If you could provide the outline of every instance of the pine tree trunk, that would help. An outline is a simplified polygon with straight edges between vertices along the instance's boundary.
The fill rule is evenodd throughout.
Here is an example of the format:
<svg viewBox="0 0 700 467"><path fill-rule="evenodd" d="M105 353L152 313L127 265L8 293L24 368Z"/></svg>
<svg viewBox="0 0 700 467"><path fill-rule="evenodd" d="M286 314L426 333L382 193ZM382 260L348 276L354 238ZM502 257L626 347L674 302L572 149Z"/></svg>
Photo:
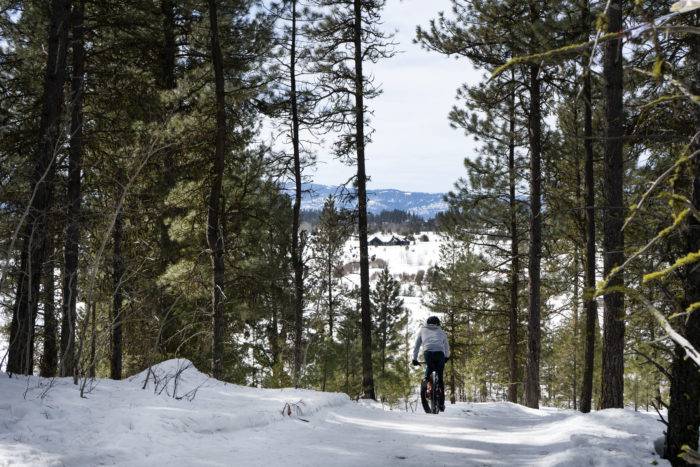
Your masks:
<svg viewBox="0 0 700 467"><path fill-rule="evenodd" d="M322 393L326 391L326 386L328 377L329 367L329 350L331 342L329 337L325 335L324 340L325 346L323 358L322 380L321 389Z"/></svg>
<svg viewBox="0 0 700 467"><path fill-rule="evenodd" d="M590 56L585 54L583 60L584 72L583 89L584 111L584 145L585 151L584 174L585 196L585 289L584 294L585 322L584 362L580 403L580 411L586 413L591 412L593 388L593 379L595 356L595 344L597 312L597 303L593 296L596 284L596 231L595 208L595 185L592 117L592 102L591 73L586 70ZM590 13L588 7L588 0L584 0L584 8L582 12L582 21L584 30L588 31L590 24ZM586 40L589 35L586 31Z"/></svg>
<svg viewBox="0 0 700 467"><path fill-rule="evenodd" d="M47 60L43 84L42 109L39 127L37 151L33 163L33 169L30 181L30 191L33 195L29 203L29 213L22 236L22 247L10 333L7 369L9 373L29 374L33 372L34 335L39 296L39 288L46 251L47 216L53 201L53 187L55 175L55 157L59 150L61 116L64 102L63 89L66 77L66 52L68 41L68 32L70 0L52 0L51 5L51 14L47 47Z"/></svg>
<svg viewBox="0 0 700 467"><path fill-rule="evenodd" d="M327 287L328 325L329 330L326 339L326 350L324 356L323 378L322 385L322 391L326 391L326 386L330 356L329 354L329 350L333 343L334 315L332 284L332 255L329 249L329 253L327 258L326 271L327 282L328 288Z"/></svg>
<svg viewBox="0 0 700 467"><path fill-rule="evenodd" d="M212 281L212 377L220 379L223 375L224 333L225 325L223 303L224 274L225 270L224 259L224 249L220 217L220 199L222 195L222 186L225 161L226 139L226 124L223 60L219 39L219 34L217 10L217 0L209 0L210 34L212 62L215 84L216 114L216 146L212 174L212 183L208 200L207 241L211 256L213 272Z"/></svg>
<svg viewBox="0 0 700 467"><path fill-rule="evenodd" d="M88 371L88 375L91 379L96 377L96 349L97 345L96 304L93 302L90 306L89 312L90 316L91 335L90 340L90 357ZM119 371L121 375L121 353L119 362L120 366ZM119 379L122 377L116 378L113 375L112 379ZM121 341L120 344L121 347Z"/></svg>
<svg viewBox="0 0 700 467"><path fill-rule="evenodd" d="M123 352L122 343L122 321L123 287L122 283L124 272L124 263L122 253L123 223L123 215L120 209L115 219L114 227L112 232L113 240L113 301L111 325L111 356L110 377L119 381L122 377L122 356Z"/></svg>
<svg viewBox="0 0 700 467"><path fill-rule="evenodd" d="M327 278L328 288L327 292L328 308L328 316L329 336L332 342L334 330L334 314L333 285L332 281L333 271L333 261L332 254L329 252L327 268Z"/></svg>
<svg viewBox="0 0 700 467"><path fill-rule="evenodd" d="M177 45L175 35L175 6L173 0L161 0L160 5L162 17L163 44L159 51L159 63L157 85L160 89L168 90L175 89L177 85L175 74L176 63Z"/></svg>
<svg viewBox="0 0 700 467"><path fill-rule="evenodd" d="M291 0L292 18L290 62L290 79L291 89L290 94L292 118L292 139L294 166L295 194L293 208L292 243L292 260L294 272L295 296L295 329L294 352L294 385L298 388L301 369L302 353L304 293L303 262L300 240L300 215L302 192L302 174L299 139L299 122L297 98L296 71L296 56L297 22L296 14L297 0Z"/></svg>
<svg viewBox="0 0 700 467"><path fill-rule="evenodd" d="M359 223L358 230L360 249L360 286L361 308L362 368L363 376L362 380L363 398L375 399L372 362L371 323L369 268L367 229L367 206L365 154L364 117L364 98L363 91L364 85L362 49L362 0L354 0L354 41L355 81L355 94L357 166L358 213Z"/></svg>
<svg viewBox="0 0 700 467"><path fill-rule="evenodd" d="M572 355L573 359L572 378L572 383L571 392L572 396L573 410L577 410L578 404L577 396L578 384L578 370L579 334L579 297L580 293L579 284L579 270L580 260L578 247L576 246L573 260L575 269L574 278L573 304L572 308L573 322L573 342Z"/></svg>
<svg viewBox="0 0 700 467"><path fill-rule="evenodd" d="M388 337L387 336L388 331L387 318L387 310L386 306L382 306L382 314L381 337L382 335L381 344L381 371L382 385L384 381L386 374L386 350Z"/></svg>
<svg viewBox="0 0 700 467"><path fill-rule="evenodd" d="M530 146L530 234L528 270L529 274L529 298L527 375L525 383L525 401L527 406L533 408L539 408L540 390L540 352L541 348L540 325L540 308L541 304L540 287L542 236L541 203L541 94L538 65L529 65L530 79L530 113L529 118L530 126L529 130ZM531 7L531 15L537 18L537 10Z"/></svg>
<svg viewBox="0 0 700 467"><path fill-rule="evenodd" d="M345 345L345 393L350 395L349 386L350 360L350 345L349 336L346 336Z"/></svg>
<svg viewBox="0 0 700 467"><path fill-rule="evenodd" d="M69 149L66 223L64 251L64 269L62 293L61 350L60 375L64 377L73 375L75 368L75 338L77 314L76 308L78 287L81 193L81 172L83 145L83 92L85 68L84 33L83 27L84 7L84 0L80 0L75 3L72 14L72 53L71 106L70 143Z"/></svg>
<svg viewBox="0 0 700 467"><path fill-rule="evenodd" d="M43 312L44 322L44 328L43 332L44 342L42 355L40 365L40 376L49 378L56 376L58 364L57 331L57 322L55 312L55 278L54 271L55 265L53 235L49 234L47 237L47 252L49 257L44 264L44 290L43 294L44 302Z"/></svg>
<svg viewBox="0 0 700 467"><path fill-rule="evenodd" d="M510 99L509 119L510 123L508 167L509 173L509 196L510 224L511 256L510 279L509 327L508 334L508 354L509 372L508 401L518 403L518 387L520 378L518 364L518 312L519 278L519 241L517 227L516 171L515 162L515 93L513 92Z"/></svg>
<svg viewBox="0 0 700 467"><path fill-rule="evenodd" d="M622 38L605 43L604 66L607 131L605 141L604 170L604 186L605 206L603 222L604 236L604 276L608 276L614 267L621 265L624 261L624 239L622 229L624 221L623 190L623 133L624 129L623 92ZM609 292L604 295L605 308L604 321L602 393L602 408L621 408L624 404L623 393L625 313L624 306L624 295L620 292ZM608 32L617 32L623 29L623 0L613 0L608 11ZM624 286L622 273L614 275L608 283L608 287L612 288Z"/></svg>
<svg viewBox="0 0 700 467"><path fill-rule="evenodd" d="M276 306L272 306L271 309L270 318L266 328L269 344L269 349L271 360L271 366L275 384L279 384L281 380L280 369L279 365L281 352L280 349L280 338L278 330L278 312Z"/></svg>
<svg viewBox="0 0 700 467"><path fill-rule="evenodd" d="M450 383L451 395L450 400L451 404L456 404L456 370L454 365L454 361L453 359L449 362L450 366ZM455 317L453 311L450 315L450 325L451 331L449 335L449 341L450 349L454 349L455 345L454 339L455 333ZM516 401L517 399L517 388L516 390ZM408 348L408 341L407 346ZM408 357L407 362L408 364Z"/></svg>
<svg viewBox="0 0 700 467"><path fill-rule="evenodd" d="M688 465L678 457L684 444L697 452L700 421L700 368L692 361L686 357L684 350L676 345L671 371L671 383L665 458L675 466ZM685 272L684 278L685 300L687 306L700 301L700 268L692 264ZM700 312L694 311L685 321L679 318L678 322L683 324L681 331L684 336L696 349L700 349ZM694 35L691 40L691 51L689 59L695 71L692 93L700 96L700 36ZM690 215L686 232L687 252L692 253L700 251L700 219ZM693 179L692 203L695 209L700 209L700 163L697 156L692 159ZM696 154L700 149L700 107L695 104L695 135L690 150L691 154ZM700 13L695 13L695 25L700 24Z"/></svg>

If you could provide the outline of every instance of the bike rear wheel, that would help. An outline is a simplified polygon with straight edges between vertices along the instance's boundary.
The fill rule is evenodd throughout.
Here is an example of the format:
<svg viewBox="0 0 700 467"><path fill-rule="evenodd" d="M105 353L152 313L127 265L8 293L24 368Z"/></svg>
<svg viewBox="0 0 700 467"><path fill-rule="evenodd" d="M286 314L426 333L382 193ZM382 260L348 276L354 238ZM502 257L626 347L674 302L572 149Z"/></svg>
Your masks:
<svg viewBox="0 0 700 467"><path fill-rule="evenodd" d="M432 388L430 400L430 408L432 414L439 414L439 390L440 390L438 377L437 372L433 372L430 376Z"/></svg>
<svg viewBox="0 0 700 467"><path fill-rule="evenodd" d="M429 387L431 384L429 378L426 378L421 381L421 389L420 393L422 406L426 414L432 412L430 405L430 391Z"/></svg>

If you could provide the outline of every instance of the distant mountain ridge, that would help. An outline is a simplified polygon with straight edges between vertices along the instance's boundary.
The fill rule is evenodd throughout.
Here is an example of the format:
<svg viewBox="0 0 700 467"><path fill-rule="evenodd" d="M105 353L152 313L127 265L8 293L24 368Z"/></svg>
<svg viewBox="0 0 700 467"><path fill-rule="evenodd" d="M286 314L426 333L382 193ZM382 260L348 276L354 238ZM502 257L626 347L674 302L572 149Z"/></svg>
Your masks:
<svg viewBox="0 0 700 467"><path fill-rule="evenodd" d="M384 211L399 210L411 213L426 219L432 219L439 213L447 210L447 204L444 200L444 194L437 193L412 192L393 189L380 189L376 190L368 190L368 211L374 214L378 214ZM302 197L302 210L322 210L325 200L329 196L342 194L339 187L312 183L305 183L303 187L304 193ZM344 207L351 207L350 203L345 203ZM292 187L288 186L287 190L291 192Z"/></svg>

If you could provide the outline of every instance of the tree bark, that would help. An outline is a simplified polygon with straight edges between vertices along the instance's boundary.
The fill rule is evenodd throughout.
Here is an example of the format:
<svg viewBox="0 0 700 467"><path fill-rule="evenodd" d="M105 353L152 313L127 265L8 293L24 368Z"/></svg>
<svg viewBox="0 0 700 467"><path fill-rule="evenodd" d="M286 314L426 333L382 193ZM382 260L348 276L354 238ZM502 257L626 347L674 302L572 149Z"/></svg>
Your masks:
<svg viewBox="0 0 700 467"><path fill-rule="evenodd" d="M168 90L175 89L177 85L175 74L176 63L177 45L175 35L175 6L173 0L161 0L160 4L162 17L162 22L163 42L159 52L159 59L160 65L158 71L158 88Z"/></svg>
<svg viewBox="0 0 700 467"><path fill-rule="evenodd" d="M579 275L580 260L578 247L576 246L573 259L575 270L574 274L572 316L573 314L573 342L572 355L573 359L572 378L572 384L571 388L572 394L573 410L577 410L578 406L577 394L578 386L578 374L579 368L578 363L579 341L579 299L580 295L579 280L580 273Z"/></svg>
<svg viewBox="0 0 700 467"><path fill-rule="evenodd" d="M112 232L113 242L113 300L111 324L111 358L110 377L119 381L122 377L122 356L123 352L122 337L122 315L123 293L122 283L124 272L124 263L122 253L123 225L123 215L120 209L116 217L114 227Z"/></svg>
<svg viewBox="0 0 700 467"><path fill-rule="evenodd" d="M589 54L584 54L583 63L584 69L583 86L584 112L584 145L585 151L584 174L585 196L585 288L584 292L585 324L584 362L580 400L580 411L584 413L590 412L592 403L597 309L597 303L593 296L596 285L596 235L594 154L593 143L591 73L584 68L588 68ZM583 27L587 32L590 24L590 14L588 6L588 0L584 0L584 8L582 14Z"/></svg>
<svg viewBox="0 0 700 467"><path fill-rule="evenodd" d="M333 342L334 324L334 311L333 288L332 278L333 270L333 255L332 250L334 247L329 241L326 269L327 284L328 328L329 330L326 339L326 350L324 356L322 387L322 391L326 391L326 385L329 367L329 349Z"/></svg>
<svg viewBox="0 0 700 467"><path fill-rule="evenodd" d="M456 404L456 370L454 364L454 358L449 362L450 368L450 383L451 395L450 400L451 404ZM455 344L454 340L456 324L455 323L455 315L453 311L450 315L450 323L451 331L448 336L449 340L450 349L455 349ZM410 352L409 342L407 337L407 352ZM407 357L407 364L411 360ZM408 331L408 325L407 327L407 333ZM516 402L517 400L517 394L516 396ZM509 395L510 398L510 392Z"/></svg>
<svg viewBox="0 0 700 467"><path fill-rule="evenodd" d="M303 262L300 240L300 215L302 192L302 174L299 137L299 122L297 96L296 69L296 62L297 58L296 49L297 23L296 13L297 1L291 0L292 18L290 62L290 81L291 89L290 93L292 120L292 139L294 168L295 194L293 208L292 243L292 260L294 272L295 296L295 328L294 351L294 385L298 388L301 370L302 356L303 324L304 293Z"/></svg>
<svg viewBox="0 0 700 467"><path fill-rule="evenodd" d="M81 187L81 172L83 145L83 107L85 59L83 21L84 15L84 0L78 0L74 6L72 14L72 61L71 98L71 115L67 199L66 223L64 253L64 274L62 288L61 357L60 375L64 377L73 375L75 367L75 331L77 315L76 307L77 299L80 231Z"/></svg>
<svg viewBox="0 0 700 467"><path fill-rule="evenodd" d="M375 399L372 360L370 291L367 228L367 206L365 154L364 117L364 97L363 93L364 85L362 45L362 0L354 0L354 46L355 76L355 95L357 166L358 214L359 221L358 230L360 249L360 286L361 308L362 367L363 379L362 377L363 398Z"/></svg>
<svg viewBox="0 0 700 467"><path fill-rule="evenodd" d="M624 128L623 97L622 38L605 43L604 62L606 112L606 122L604 188L605 206L603 222L604 234L604 276L608 276L614 267L621 265L624 261L624 239L622 229L624 221L623 192L623 134ZM624 297L621 292L607 292L604 296L605 309L604 318L602 397L601 408L622 408L624 404L623 394L624 388L624 344L625 322ZM608 11L608 32L617 32L623 29L623 0L613 0ZM622 273L614 275L608 283L608 288L618 288L624 285Z"/></svg>
<svg viewBox="0 0 700 467"><path fill-rule="evenodd" d="M665 458L675 466L689 465L678 457L684 445L697 452L700 421L700 370L694 362L687 358L683 349L676 345L671 371L671 383ZM687 306L700 301L700 268L692 264L684 274L685 301ZM696 311L688 316L687 320L681 318L682 327L681 331L685 337L696 349L700 349L700 313ZM695 71L692 86L692 93L700 96L700 36L696 35L691 38L691 51L689 59ZM700 251L700 219L690 215L686 232L687 252L692 253ZM695 209L700 209L700 163L696 156L692 161L693 185L692 202ZM700 107L695 104L695 134L690 150L691 154L700 152ZM700 22L700 14L695 13L695 26Z"/></svg>
<svg viewBox="0 0 700 467"><path fill-rule="evenodd" d="M510 132L509 139L509 154L508 159L509 181L510 236L511 244L510 289L509 318L508 344L509 382L507 397L509 402L518 403L518 387L520 379L518 364L518 306L519 284L519 240L517 228L516 170L515 163L515 95L513 91L510 98L509 119Z"/></svg>
<svg viewBox="0 0 700 467"><path fill-rule="evenodd" d="M89 308L91 332L90 343L90 356L88 370L88 375L91 379L96 377L96 352L97 342L96 305L93 301ZM120 368L119 370L121 374L121 353L120 356L120 362L119 360ZM121 379L113 377L112 379Z"/></svg>
<svg viewBox="0 0 700 467"><path fill-rule="evenodd" d="M47 250L49 257L44 264L44 284L43 299L44 305L43 309L44 325L43 333L44 341L43 350L40 365L40 376L50 378L56 376L58 364L57 331L57 322L55 312L55 281L54 268L55 268L53 235L49 234L47 237Z"/></svg>
<svg viewBox="0 0 700 467"><path fill-rule="evenodd" d="M226 129L225 96L223 66L223 58L219 40L219 32L217 10L217 0L209 0L210 35L212 63L215 83L216 121L215 154L213 166L211 187L208 202L207 235L207 242L211 257L213 270L212 283L212 376L218 379L223 376L224 332L225 322L223 304L224 296L223 292L225 267L224 260L224 248L220 217L220 199L222 195L222 187L225 162L226 140Z"/></svg>
<svg viewBox="0 0 700 467"><path fill-rule="evenodd" d="M29 213L22 236L22 247L20 259L20 269L17 274L17 286L10 332L7 372L30 375L33 371L34 336L42 269L46 254L47 214L53 202L53 188L55 173L55 157L59 150L60 126L64 103L63 88L66 77L66 57L67 53L70 0L52 0L51 5L51 14L47 46L47 60L43 83L42 104L38 138L38 147L33 163L33 169L30 181L30 193L34 193L29 202Z"/></svg>
<svg viewBox="0 0 700 467"><path fill-rule="evenodd" d="M530 233L528 270L529 274L529 298L527 375L525 385L525 401L527 406L533 408L539 408L540 388L540 362L541 340L540 334L541 304L540 288L542 237L541 202L541 94L539 74L539 65L529 65L530 81L530 113L529 117L530 159ZM531 4L531 16L535 19L538 14L537 10Z"/></svg>

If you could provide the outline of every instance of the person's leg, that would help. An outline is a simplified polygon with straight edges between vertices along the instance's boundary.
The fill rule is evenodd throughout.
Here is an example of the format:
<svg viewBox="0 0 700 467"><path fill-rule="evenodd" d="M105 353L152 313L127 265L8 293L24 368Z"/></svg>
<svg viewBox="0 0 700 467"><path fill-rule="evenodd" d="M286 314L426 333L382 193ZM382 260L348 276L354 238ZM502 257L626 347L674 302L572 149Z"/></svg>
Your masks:
<svg viewBox="0 0 700 467"><path fill-rule="evenodd" d="M439 403L442 410L444 410L445 392L444 378L443 378L445 363L445 356L443 352L435 352L434 361L435 369L438 374L438 379L441 390L439 393L440 397Z"/></svg>
<svg viewBox="0 0 700 467"><path fill-rule="evenodd" d="M427 380L432 372L434 368L434 362L433 364L434 356L434 352L429 351L425 351L424 354L425 368L425 372L424 379Z"/></svg>

